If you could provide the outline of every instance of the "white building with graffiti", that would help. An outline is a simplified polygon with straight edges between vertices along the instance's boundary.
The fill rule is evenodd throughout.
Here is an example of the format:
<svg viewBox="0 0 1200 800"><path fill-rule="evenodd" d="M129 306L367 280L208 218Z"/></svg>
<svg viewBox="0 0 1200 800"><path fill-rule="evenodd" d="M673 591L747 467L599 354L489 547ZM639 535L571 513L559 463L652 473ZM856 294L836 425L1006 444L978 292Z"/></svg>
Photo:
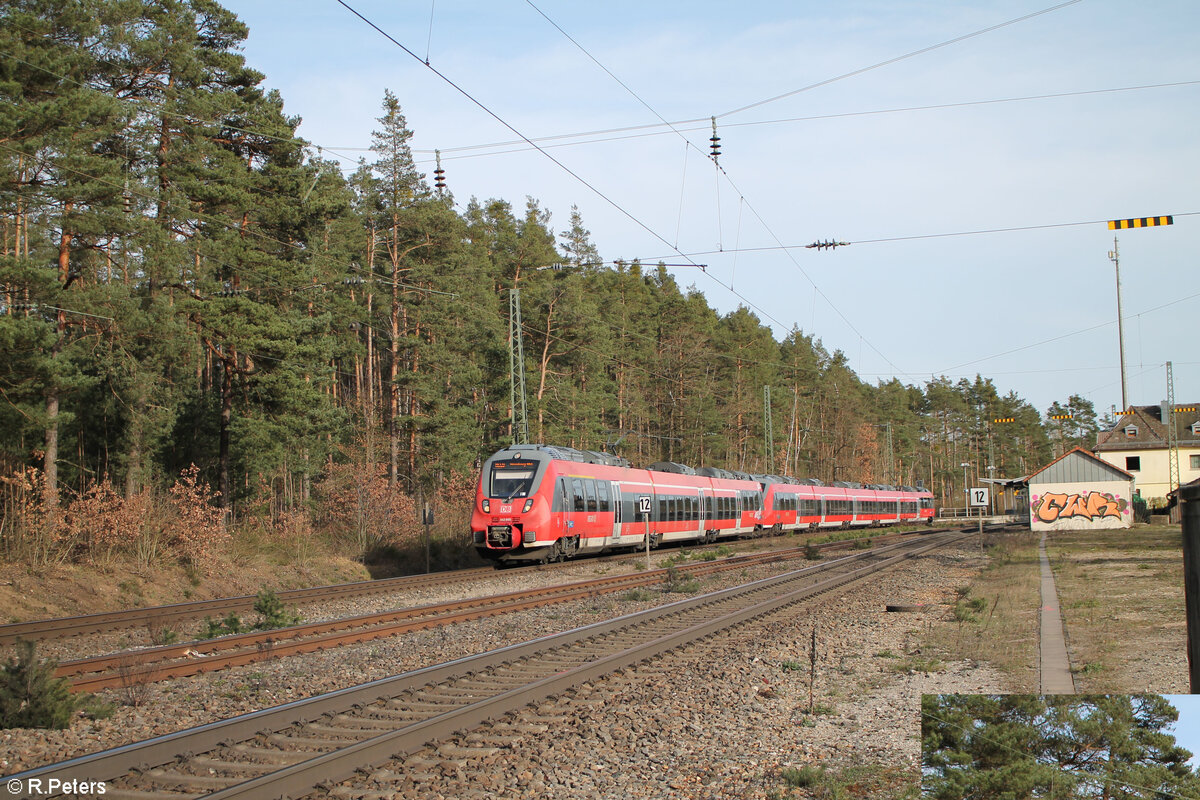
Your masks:
<svg viewBox="0 0 1200 800"><path fill-rule="evenodd" d="M1128 472L1107 462L1088 451L1078 447L1024 479L1028 487L1031 526L1034 531L1051 530L1082 530L1104 528L1130 528L1133 522L1134 477Z"/></svg>

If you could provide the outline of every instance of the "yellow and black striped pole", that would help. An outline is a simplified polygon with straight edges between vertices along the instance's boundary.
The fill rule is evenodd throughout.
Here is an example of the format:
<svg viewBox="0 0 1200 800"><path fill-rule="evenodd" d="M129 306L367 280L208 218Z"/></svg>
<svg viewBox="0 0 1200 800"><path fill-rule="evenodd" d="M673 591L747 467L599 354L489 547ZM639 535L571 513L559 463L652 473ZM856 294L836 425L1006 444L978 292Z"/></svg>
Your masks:
<svg viewBox="0 0 1200 800"><path fill-rule="evenodd" d="M1168 225L1173 225L1173 216L1163 216L1114 220L1108 221L1108 230L1117 230Z"/></svg>

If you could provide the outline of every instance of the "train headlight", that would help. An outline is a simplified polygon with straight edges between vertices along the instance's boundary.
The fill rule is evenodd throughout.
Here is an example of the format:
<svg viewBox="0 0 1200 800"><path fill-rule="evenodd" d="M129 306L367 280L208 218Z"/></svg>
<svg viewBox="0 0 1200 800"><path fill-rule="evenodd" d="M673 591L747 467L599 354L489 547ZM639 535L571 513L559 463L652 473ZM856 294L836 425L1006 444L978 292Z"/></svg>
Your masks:
<svg viewBox="0 0 1200 800"><path fill-rule="evenodd" d="M484 513L490 513L490 502L488 498L484 498L482 501L482 509Z"/></svg>
<svg viewBox="0 0 1200 800"><path fill-rule="evenodd" d="M533 497L526 500L523 509L523 513L527 513L531 511L534 501Z"/></svg>

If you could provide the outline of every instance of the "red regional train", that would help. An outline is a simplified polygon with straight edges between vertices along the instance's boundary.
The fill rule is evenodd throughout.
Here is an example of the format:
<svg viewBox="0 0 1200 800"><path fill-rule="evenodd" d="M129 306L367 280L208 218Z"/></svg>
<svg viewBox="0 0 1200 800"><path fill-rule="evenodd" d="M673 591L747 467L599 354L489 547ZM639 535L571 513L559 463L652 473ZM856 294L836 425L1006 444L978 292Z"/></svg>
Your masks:
<svg viewBox="0 0 1200 800"><path fill-rule="evenodd" d="M579 556L627 548L655 547L666 542L703 543L765 531L773 532L933 521L932 492L920 489L838 482L828 486L815 479L800 480L772 475L754 475L711 468L696 469L670 462L658 462L645 469L631 468L626 460L607 453L544 445L514 445L492 455L484 465L471 522L474 544L481 557L504 563L559 561Z"/></svg>

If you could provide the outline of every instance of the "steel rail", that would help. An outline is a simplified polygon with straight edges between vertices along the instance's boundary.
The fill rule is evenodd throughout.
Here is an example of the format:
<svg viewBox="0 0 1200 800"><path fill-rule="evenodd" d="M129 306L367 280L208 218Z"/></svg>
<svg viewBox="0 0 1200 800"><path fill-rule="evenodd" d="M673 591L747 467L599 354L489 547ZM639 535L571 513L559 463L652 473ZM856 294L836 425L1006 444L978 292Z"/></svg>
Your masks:
<svg viewBox="0 0 1200 800"><path fill-rule="evenodd" d="M211 798L280 797L304 794L320 783L342 780L372 760L383 759L422 746L425 742L514 710L532 701L709 635L718 630L823 592L959 539L956 531L893 544L713 593L423 669L97 753L9 776L6 780L112 781L135 772L150 776L152 784L157 767L263 735L275 735L289 727L342 714L349 709L363 709L410 691L427 689L452 680L475 678L465 691L466 704L353 744L215 791ZM634 631L635 626L662 625L674 617L681 630L638 635L651 639L615 652L582 654L585 662L563 669L564 655L554 656L540 670L531 665L522 669L537 673L517 687L511 677L489 695L481 676L488 672L587 642ZM743 600L747 603L716 620L694 622L689 615L705 608ZM782 596L756 601L753 596L768 590L817 577L817 583L783 592ZM153 796L137 790L108 787L110 796ZM209 780L216 784L238 780L185 775L193 783ZM858 562L869 559L882 561L862 567Z"/></svg>
<svg viewBox="0 0 1200 800"><path fill-rule="evenodd" d="M176 622L252 609L257 599L253 594L80 615L0 624L0 646L11 645L19 640L32 641L52 640L145 626L169 627ZM322 602L350 597L361 597L405 591L417 588L455 583L497 575L493 566L455 571L353 582L279 591L276 596L284 603ZM620 553L607 556L595 561L620 560L640 557L639 553ZM533 564L514 568L540 570L565 566ZM848 546L838 542L816 545L833 549ZM876 537L881 540L905 534L892 533ZM696 548L718 547L729 542L721 542Z"/></svg>
<svg viewBox="0 0 1200 800"><path fill-rule="evenodd" d="M59 663L55 675L70 679L74 691L93 691L185 677L287 656L313 652L491 616L592 597L631 588L659 583L670 571L666 568L628 575L610 577L399 610L165 646L135 650ZM676 566L678 573L696 576L803 557L803 547L737 556L720 561Z"/></svg>
<svg viewBox="0 0 1200 800"><path fill-rule="evenodd" d="M120 688L178 678L400 635L410 632L616 592L623 589L656 584L671 568L664 568L631 575L618 576L431 605L183 643L124 651L119 653L61 662L56 669L56 677L68 678L74 691L96 691L107 688ZM697 576L807 556L807 547L731 556L719 562L707 562L673 567L680 573ZM812 545L819 550L849 549L863 539L851 539ZM894 533L874 538L878 542L901 539L912 534Z"/></svg>
<svg viewBox="0 0 1200 800"><path fill-rule="evenodd" d="M58 639L148 625L168 625L179 620L198 619L204 616L252 609L257 599L253 594L232 597L193 601L142 608L4 624L0 626L0 646L12 644L19 640L31 641ZM280 591L276 593L281 601L291 604L398 592L420 587L468 580L495 574L495 570L489 567L426 575L405 576L376 580L354 582Z"/></svg>

